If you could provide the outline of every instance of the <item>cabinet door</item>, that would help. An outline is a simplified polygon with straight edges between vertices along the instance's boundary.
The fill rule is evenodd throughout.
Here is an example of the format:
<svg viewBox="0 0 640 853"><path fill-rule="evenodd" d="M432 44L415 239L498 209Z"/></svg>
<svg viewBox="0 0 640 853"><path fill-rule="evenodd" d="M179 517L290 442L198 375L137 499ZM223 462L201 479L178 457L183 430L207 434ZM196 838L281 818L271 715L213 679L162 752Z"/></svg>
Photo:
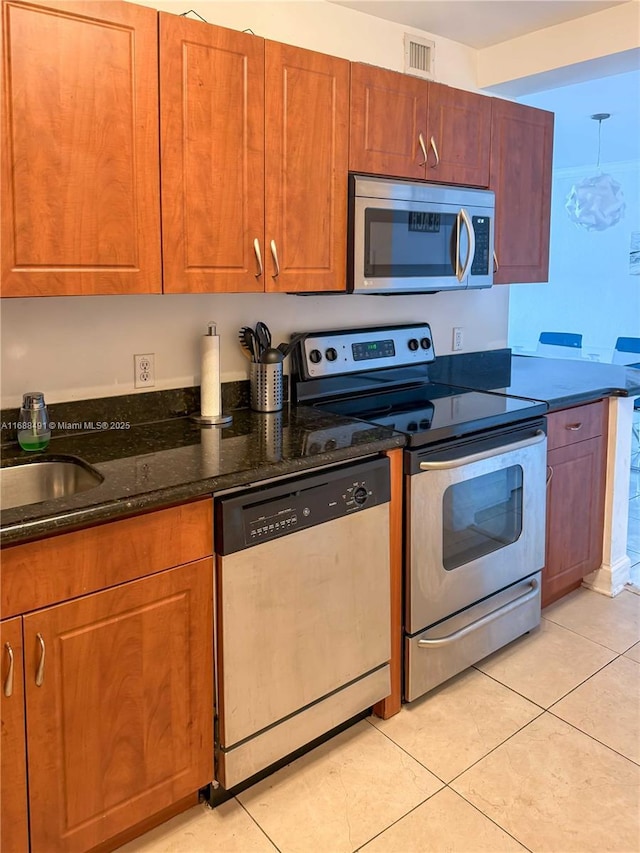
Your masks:
<svg viewBox="0 0 640 853"><path fill-rule="evenodd" d="M274 42L267 41L265 58L266 190L265 241L267 245L266 290L279 292L345 290L346 272L349 82L349 64L346 60Z"/></svg>
<svg viewBox="0 0 640 853"><path fill-rule="evenodd" d="M604 516L605 480L605 438L600 436L548 451L547 535L545 565L542 576L542 607L547 605L579 585L583 577L601 566Z"/></svg>
<svg viewBox="0 0 640 853"><path fill-rule="evenodd" d="M204 786L213 779L213 743L212 558L207 559L33 613L24 619L29 768L29 794L32 853L85 850L91 848ZM39 668L42 673L41 687L36 679Z"/></svg>
<svg viewBox="0 0 640 853"><path fill-rule="evenodd" d="M243 292L264 290L264 280L257 255L264 253L264 40L247 34L160 12L160 102L164 292Z"/></svg>
<svg viewBox="0 0 640 853"><path fill-rule="evenodd" d="M3 4L3 46L2 229L2 296L21 296L140 293L161 291L157 87L157 11L132 4L83 0L43 3L6 0Z"/></svg>
<svg viewBox="0 0 640 853"><path fill-rule="evenodd" d="M489 175L491 124L491 99L485 96L430 82L427 128L427 140L428 154L426 176L428 180L456 184L489 187Z"/></svg>
<svg viewBox="0 0 640 853"><path fill-rule="evenodd" d="M539 282L548 280L551 182L554 117L551 113L493 97L492 103L491 160L490 186L496 193L496 220L495 241L498 266L493 283Z"/></svg>
<svg viewBox="0 0 640 853"><path fill-rule="evenodd" d="M351 63L350 139L349 171L412 178L425 178L425 157L420 144L420 133L426 147L427 111L429 84L423 80L365 64Z"/></svg>
<svg viewBox="0 0 640 853"><path fill-rule="evenodd" d="M1 684L0 705L1 727L0 758L0 801L2 806L0 814L0 849L9 853L25 853L29 850L28 833L26 764L25 721L22 640L22 619L17 617L0 623Z"/></svg>

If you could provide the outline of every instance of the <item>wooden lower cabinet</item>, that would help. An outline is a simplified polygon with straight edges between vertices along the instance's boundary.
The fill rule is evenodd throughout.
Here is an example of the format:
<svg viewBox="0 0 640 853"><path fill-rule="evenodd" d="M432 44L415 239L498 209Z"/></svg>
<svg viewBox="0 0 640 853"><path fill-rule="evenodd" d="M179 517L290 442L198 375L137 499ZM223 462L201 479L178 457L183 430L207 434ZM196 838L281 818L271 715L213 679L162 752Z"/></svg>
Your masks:
<svg viewBox="0 0 640 853"><path fill-rule="evenodd" d="M542 607L546 606L580 585L583 578L601 566L604 516L606 462L606 402L600 402L549 414L547 490L547 533L545 565L542 576Z"/></svg>
<svg viewBox="0 0 640 853"><path fill-rule="evenodd" d="M21 721L18 701L12 704L3 694L2 817L2 850L12 853L26 849L26 804L24 766L24 710L26 705L26 742L31 853L89 850L197 791L213 779L213 576L212 557L207 558L6 621L2 626L14 649L14 697L19 701L24 692ZM21 622L24 630L24 682L22 677ZM11 749L5 753L5 724ZM2 675L6 682L6 659Z"/></svg>
<svg viewBox="0 0 640 853"><path fill-rule="evenodd" d="M0 622L0 639L2 659L1 670L2 683L0 697L1 736L0 747L0 784L1 798L0 821L0 849L5 853L23 853L29 850L28 835L27 791L24 692L22 642L22 619L18 617Z"/></svg>

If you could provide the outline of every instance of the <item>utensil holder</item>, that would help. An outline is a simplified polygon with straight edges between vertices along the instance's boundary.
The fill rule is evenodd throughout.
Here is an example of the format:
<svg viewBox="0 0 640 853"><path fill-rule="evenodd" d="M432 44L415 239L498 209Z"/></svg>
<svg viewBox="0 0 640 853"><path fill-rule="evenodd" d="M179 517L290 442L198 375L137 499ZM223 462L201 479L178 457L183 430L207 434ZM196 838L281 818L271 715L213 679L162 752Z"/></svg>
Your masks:
<svg viewBox="0 0 640 853"><path fill-rule="evenodd" d="M250 363L250 406L252 410L260 412L269 412L280 411L283 406L283 367L282 362L272 364Z"/></svg>

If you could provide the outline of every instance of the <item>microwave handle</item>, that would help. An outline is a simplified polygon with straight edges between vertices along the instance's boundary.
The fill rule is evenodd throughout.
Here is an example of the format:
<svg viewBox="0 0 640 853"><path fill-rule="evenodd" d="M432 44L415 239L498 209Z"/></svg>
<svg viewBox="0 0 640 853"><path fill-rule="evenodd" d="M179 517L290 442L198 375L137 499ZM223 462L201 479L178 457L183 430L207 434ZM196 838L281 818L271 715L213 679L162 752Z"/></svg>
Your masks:
<svg viewBox="0 0 640 853"><path fill-rule="evenodd" d="M466 210L462 207L457 216L457 239L456 262L456 275L460 283L466 278L475 254L475 232L470 218ZM468 233L468 250L464 264L461 267L460 260L460 237L461 225L463 223Z"/></svg>

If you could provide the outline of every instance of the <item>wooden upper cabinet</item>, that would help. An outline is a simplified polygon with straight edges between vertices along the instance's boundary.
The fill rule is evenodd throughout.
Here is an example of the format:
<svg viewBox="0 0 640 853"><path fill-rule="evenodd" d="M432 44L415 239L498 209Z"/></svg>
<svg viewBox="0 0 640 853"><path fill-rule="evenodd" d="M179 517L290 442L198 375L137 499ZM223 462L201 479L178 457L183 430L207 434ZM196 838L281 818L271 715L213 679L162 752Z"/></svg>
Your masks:
<svg viewBox="0 0 640 853"><path fill-rule="evenodd" d="M490 186L496 193L496 215L495 245L498 267L493 283L540 282L548 280L550 211L554 117L553 113L492 97L491 162Z"/></svg>
<svg viewBox="0 0 640 853"><path fill-rule="evenodd" d="M264 40L247 34L160 12L160 110L164 292L263 291L264 281L258 258L264 250Z"/></svg>
<svg viewBox="0 0 640 853"><path fill-rule="evenodd" d="M24 689L22 641L22 619L17 617L0 623L1 686L0 699L1 732L0 753L0 849L9 853L26 853L29 849L28 832Z"/></svg>
<svg viewBox="0 0 640 853"><path fill-rule="evenodd" d="M88 850L208 784L213 778L213 663L212 635L213 569L209 558L24 616L26 704L28 722L29 792L32 853ZM41 642L46 652L43 663Z"/></svg>
<svg viewBox="0 0 640 853"><path fill-rule="evenodd" d="M349 97L349 63L345 60L267 40L265 62L265 93L266 139L265 290L279 292L344 290L346 285L347 194Z"/></svg>
<svg viewBox="0 0 640 853"><path fill-rule="evenodd" d="M1 176L2 198L2 296L145 293L161 291L157 82L157 11L129 3L81 0L62 2L3 1L3 125Z"/></svg>
<svg viewBox="0 0 640 853"><path fill-rule="evenodd" d="M349 171L422 179L438 182L486 187L489 183L490 135L491 127L491 99L485 96L430 82L408 75L354 62L351 66L351 113Z"/></svg>
<svg viewBox="0 0 640 853"><path fill-rule="evenodd" d="M426 176L429 181L483 187L489 187L490 140L491 136L491 99L486 96L435 83L429 83L429 99L427 125L427 164Z"/></svg>
<svg viewBox="0 0 640 853"><path fill-rule="evenodd" d="M423 80L366 64L351 63L351 89L349 171L413 178L425 178L425 155L420 144L420 134L424 145L427 124L428 84Z"/></svg>

